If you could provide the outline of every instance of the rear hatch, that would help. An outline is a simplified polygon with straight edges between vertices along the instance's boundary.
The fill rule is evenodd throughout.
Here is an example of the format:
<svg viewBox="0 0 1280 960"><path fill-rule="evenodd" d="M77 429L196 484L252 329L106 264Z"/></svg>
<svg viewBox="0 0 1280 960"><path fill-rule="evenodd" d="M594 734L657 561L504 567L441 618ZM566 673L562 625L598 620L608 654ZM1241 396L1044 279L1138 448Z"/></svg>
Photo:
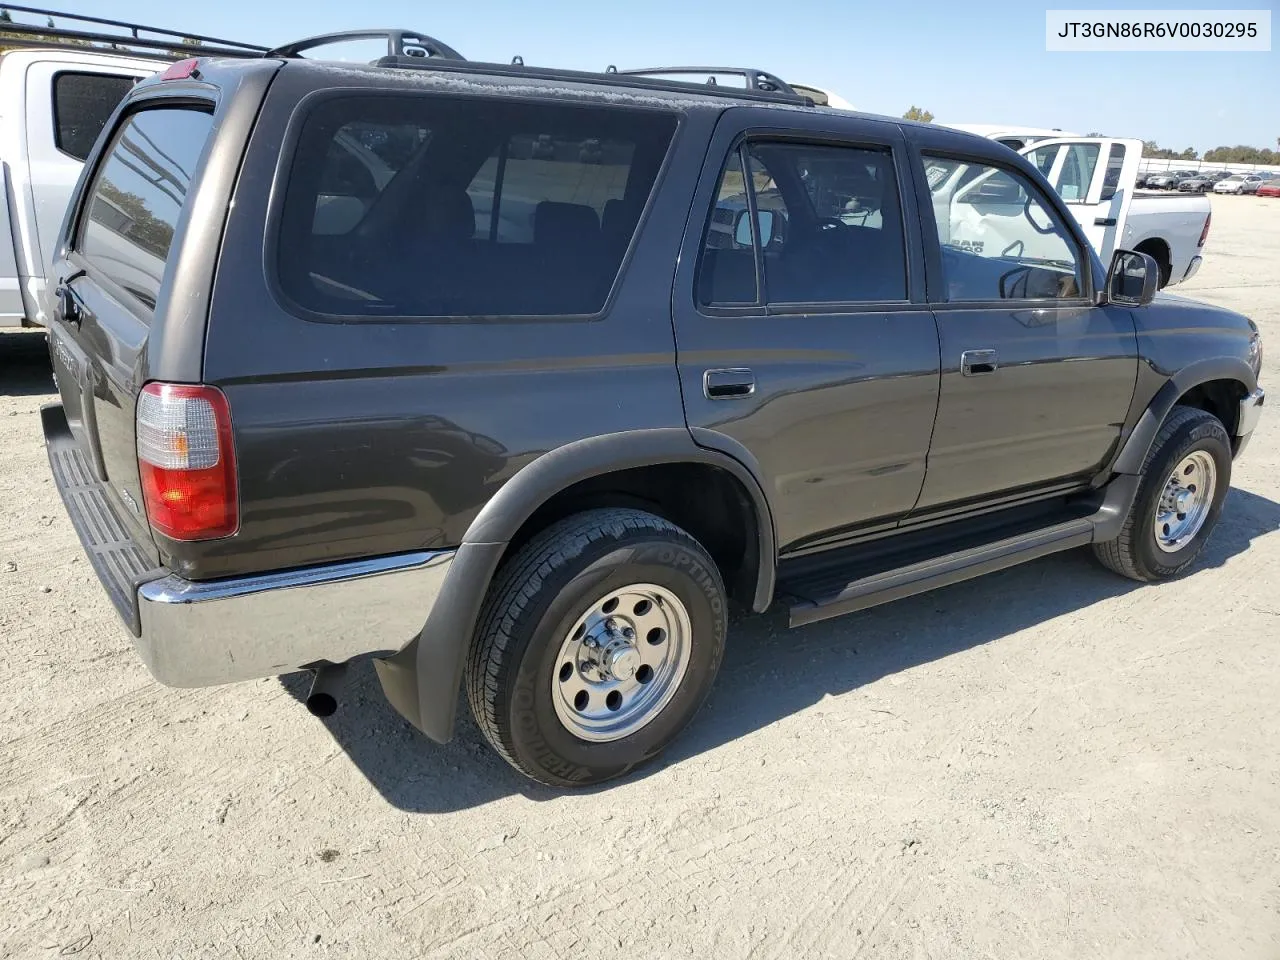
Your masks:
<svg viewBox="0 0 1280 960"><path fill-rule="evenodd" d="M146 97L127 106L93 169L86 171L68 226L67 243L54 267L58 282L51 305L50 351L63 409L46 412L45 425L54 473L70 514L99 575L126 622L136 627L136 587L160 566L161 558L147 521L139 470L135 430L137 399L146 381L155 377L163 323L199 322L167 303L166 279L189 222L188 213L215 122L213 101ZM187 361L198 380L200 358ZM220 234L220 224L204 226Z"/></svg>

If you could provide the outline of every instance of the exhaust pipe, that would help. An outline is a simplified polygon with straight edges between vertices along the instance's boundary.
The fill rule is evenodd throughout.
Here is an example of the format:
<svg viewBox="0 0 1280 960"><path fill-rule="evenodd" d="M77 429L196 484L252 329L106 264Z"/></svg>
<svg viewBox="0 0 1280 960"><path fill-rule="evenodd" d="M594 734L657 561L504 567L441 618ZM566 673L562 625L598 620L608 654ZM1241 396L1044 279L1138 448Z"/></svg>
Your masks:
<svg viewBox="0 0 1280 960"><path fill-rule="evenodd" d="M339 664L324 664L312 669L313 678L312 685L305 701L306 708L314 716L322 718L330 717L336 712L338 705L336 694L347 668L346 662Z"/></svg>

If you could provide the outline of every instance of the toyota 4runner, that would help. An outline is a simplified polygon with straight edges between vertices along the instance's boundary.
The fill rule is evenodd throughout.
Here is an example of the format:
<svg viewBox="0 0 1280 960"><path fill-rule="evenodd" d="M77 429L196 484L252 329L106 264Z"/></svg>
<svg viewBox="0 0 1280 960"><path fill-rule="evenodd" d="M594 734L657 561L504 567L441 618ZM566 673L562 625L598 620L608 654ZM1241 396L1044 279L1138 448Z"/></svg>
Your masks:
<svg viewBox="0 0 1280 960"><path fill-rule="evenodd" d="M151 672L164 684L190 688L313 669L317 712L333 708L332 678L340 664L369 656L392 705L432 740L450 738L460 685L488 742L522 773L552 785L583 785L614 777L657 754L694 717L722 660L730 598L757 612L781 602L797 627L1089 543L1103 565L1139 581L1173 578L1194 561L1219 518L1232 470L1262 411L1260 335L1243 315L1155 292L1160 272L1147 254L1120 251L1104 266L1062 201L1032 164L993 141L959 131L819 107L758 70L737 90L655 77L474 63L425 36L389 31L387 56L365 66L301 58L306 42L247 60L186 60L132 88L92 150L65 219L50 288L50 347L61 400L42 415L53 474L82 543Z"/></svg>

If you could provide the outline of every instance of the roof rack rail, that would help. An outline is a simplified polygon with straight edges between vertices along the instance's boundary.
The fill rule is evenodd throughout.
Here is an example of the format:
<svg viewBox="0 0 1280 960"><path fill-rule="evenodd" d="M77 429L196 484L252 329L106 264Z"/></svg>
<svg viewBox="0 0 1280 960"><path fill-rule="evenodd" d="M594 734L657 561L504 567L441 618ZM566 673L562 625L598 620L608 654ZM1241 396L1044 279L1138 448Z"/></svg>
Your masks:
<svg viewBox="0 0 1280 960"><path fill-rule="evenodd" d="M633 76L645 76L668 77L674 74L706 75L705 85L718 86L716 76L738 76L744 78L747 89L769 93L780 93L790 96L800 96L789 84L769 72L753 68L709 66L676 66L621 70L611 65L605 72ZM696 81L681 81L691 83Z"/></svg>
<svg viewBox="0 0 1280 960"><path fill-rule="evenodd" d="M428 35L416 31L398 28L345 31L315 36L266 50L263 55L269 57L300 58L303 51L318 47L353 41L372 39L385 39L387 44L387 58L405 57L419 60L431 58L465 61L465 57L444 43Z"/></svg>
<svg viewBox="0 0 1280 960"><path fill-rule="evenodd" d="M812 100L795 92L783 82L773 78L778 87L772 90L762 86L736 88L645 75L645 71L618 71L616 67L600 72L526 66L519 56L510 64L432 58L428 61L421 57L389 56L374 62L379 67L406 69L423 69L514 78L553 80L625 88L638 91L647 90L714 96L730 99L749 100L805 106L813 106ZM658 73L671 71L652 71Z"/></svg>
<svg viewBox="0 0 1280 960"><path fill-rule="evenodd" d="M164 29L131 22L78 14L42 8L4 4L3 9L9 12L33 15L72 22L69 28L24 23L16 21L1 23L0 27L4 32L21 35L3 39L6 46L42 46L74 43L105 44L108 51L155 59L173 59L175 55L239 57L261 57L267 52L265 47L220 38ZM107 32L104 26L127 32Z"/></svg>

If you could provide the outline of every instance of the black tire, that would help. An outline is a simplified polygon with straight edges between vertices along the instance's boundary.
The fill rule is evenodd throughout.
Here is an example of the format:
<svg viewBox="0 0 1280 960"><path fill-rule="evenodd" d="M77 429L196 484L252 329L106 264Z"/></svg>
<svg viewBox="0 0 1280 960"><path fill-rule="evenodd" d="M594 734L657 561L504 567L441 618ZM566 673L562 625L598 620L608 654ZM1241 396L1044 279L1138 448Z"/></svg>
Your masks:
<svg viewBox="0 0 1280 960"><path fill-rule="evenodd" d="M484 736L503 758L531 779L557 787L582 787L618 777L660 753L687 725L706 698L721 661L727 624L727 602L720 574L713 560L694 538L670 522L640 510L605 507L570 516L541 532L504 564L485 599L467 666L465 684L472 711ZM674 593L685 606L692 629L688 666L669 702L645 725L627 737L609 742L591 742L574 736L558 718L552 699L551 679L558 668L559 645L585 610L608 592L633 583L653 583Z"/></svg>
<svg viewBox="0 0 1280 960"><path fill-rule="evenodd" d="M1230 485L1232 456L1229 437L1221 422L1211 414L1195 408L1176 406L1170 413L1153 442L1143 467L1137 495L1118 538L1092 545L1095 555L1102 564L1117 573L1134 580L1150 582L1171 578L1181 573L1196 559L1215 527ZM1181 460L1194 451L1203 451L1212 457L1216 471L1214 494L1204 521L1195 536L1175 552L1166 552L1157 545L1155 522L1157 507L1171 473Z"/></svg>

